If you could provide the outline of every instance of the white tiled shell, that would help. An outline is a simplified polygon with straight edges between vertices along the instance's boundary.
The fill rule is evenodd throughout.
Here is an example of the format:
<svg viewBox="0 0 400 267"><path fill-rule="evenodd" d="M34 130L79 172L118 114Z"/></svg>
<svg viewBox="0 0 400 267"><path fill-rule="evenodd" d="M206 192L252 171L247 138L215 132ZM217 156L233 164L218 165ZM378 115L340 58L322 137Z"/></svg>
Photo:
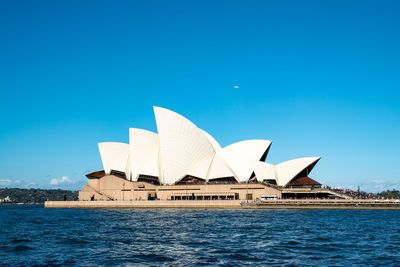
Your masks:
<svg viewBox="0 0 400 267"><path fill-rule="evenodd" d="M159 172L159 166L158 162L159 154L159 139L157 134L153 132L141 129L133 128L129 128L129 144L130 152L128 168L132 174L126 177L131 177L135 182L140 174L153 176L160 177Z"/></svg>
<svg viewBox="0 0 400 267"><path fill-rule="evenodd" d="M216 139L212 137L209 133L201 129L201 130L203 133L205 135L212 145L215 151L217 151L222 148L221 147L220 145L216 140Z"/></svg>
<svg viewBox="0 0 400 267"><path fill-rule="evenodd" d="M271 164L265 162L257 161L255 164L254 171L256 175L258 181L262 181L266 179L269 180L277 180L276 177L275 165Z"/></svg>
<svg viewBox="0 0 400 267"><path fill-rule="evenodd" d="M276 170L277 178L277 184L280 186L285 186L296 176L301 172L318 161L319 161L320 157L305 157L301 158L298 158L283 162L275 166ZM311 170L310 168L309 173Z"/></svg>
<svg viewBox="0 0 400 267"><path fill-rule="evenodd" d="M213 158L215 154L207 157L196 164L194 166L191 170L186 173L188 175L193 176L204 179L206 180L208 171L209 171L211 164Z"/></svg>
<svg viewBox="0 0 400 267"><path fill-rule="evenodd" d="M158 107L154 107L155 114L160 144L160 154L163 183L168 184L172 184L183 177L199 163L200 161L209 159L210 163L212 159L212 155L215 154L215 149L203 131L187 119L184 117L168 109Z"/></svg>
<svg viewBox="0 0 400 267"><path fill-rule="evenodd" d="M236 175L224 160L221 155L217 153L214 158L211 165L210 170L208 174L207 180L209 180L217 178L228 177L234 177L238 180Z"/></svg>
<svg viewBox="0 0 400 267"><path fill-rule="evenodd" d="M125 143L113 142L101 142L103 143L98 143L98 145L103 165L104 171L108 174L110 174L111 170L114 170L126 173L126 168L129 152L129 145Z"/></svg>
<svg viewBox="0 0 400 267"><path fill-rule="evenodd" d="M272 142L268 140L247 140L245 141L237 142L221 149L218 153L230 167L240 181L247 181L250 177L254 170L255 162L260 161L263 155L268 149Z"/></svg>

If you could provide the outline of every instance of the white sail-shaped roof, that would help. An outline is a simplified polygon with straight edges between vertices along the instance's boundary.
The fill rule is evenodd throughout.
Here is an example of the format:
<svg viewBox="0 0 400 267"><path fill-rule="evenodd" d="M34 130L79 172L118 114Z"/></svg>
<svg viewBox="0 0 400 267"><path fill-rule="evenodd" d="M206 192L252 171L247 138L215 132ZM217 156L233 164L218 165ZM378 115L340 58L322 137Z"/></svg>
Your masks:
<svg viewBox="0 0 400 267"><path fill-rule="evenodd" d="M271 164L265 162L259 161L258 160L255 164L254 171L258 181L269 180L277 180L276 175L275 166Z"/></svg>
<svg viewBox="0 0 400 267"><path fill-rule="evenodd" d="M214 158L211 165L208 175L207 180L216 179L216 178L233 177L238 180L237 176L227 164L219 153L217 153Z"/></svg>
<svg viewBox="0 0 400 267"><path fill-rule="evenodd" d="M211 165L212 159L214 155L210 155L210 156L203 159L203 160L196 164L194 166L191 170L187 172L187 176L188 175L200 178L206 180L207 176L207 174Z"/></svg>
<svg viewBox="0 0 400 267"><path fill-rule="evenodd" d="M101 142L103 143L98 143L98 145L103 165L105 173L110 174L111 170L119 171L125 173L126 171L126 166L128 158L129 152L129 145L125 143L113 142Z"/></svg>
<svg viewBox="0 0 400 267"><path fill-rule="evenodd" d="M130 175L126 177L130 177L135 182L140 174L154 176L159 177L159 166L158 162L159 154L159 139L157 134L153 132L141 129L133 128L129 128L129 146L130 150L129 163Z"/></svg>
<svg viewBox="0 0 400 267"><path fill-rule="evenodd" d="M207 159L211 162L213 153L215 155L215 149L203 131L186 118L174 112L164 108L154 107L155 114L160 144L160 153L163 182L167 184L172 184L183 177L200 162Z"/></svg>
<svg viewBox="0 0 400 267"><path fill-rule="evenodd" d="M235 143L223 148L211 135L199 128L186 118L170 110L158 107L154 107L155 116L158 130L158 134L145 130L133 128L129 129L129 145L124 143L108 142L98 144L105 172L109 175L112 170L126 173L127 178L137 182L139 175L156 176L162 184L173 184L179 181L187 175L201 178L207 181L220 178L233 177L239 182L248 180L254 173L259 180L276 180L278 186L286 186L297 176L309 173L318 161L320 157L310 157L295 159L275 165L264 162L271 144L270 140L248 140Z"/></svg>
<svg viewBox="0 0 400 267"><path fill-rule="evenodd" d="M232 144L222 149L218 152L236 175L240 181L247 181L250 177L254 170L254 166L255 162L260 161L268 149L272 142L268 140L247 140Z"/></svg>
<svg viewBox="0 0 400 267"><path fill-rule="evenodd" d="M280 186L285 186L294 178L304 170L308 168L308 174L312 169L318 161L319 161L320 157L305 157L303 158L299 158L283 162L275 166L277 175L277 184Z"/></svg>
<svg viewBox="0 0 400 267"><path fill-rule="evenodd" d="M207 132L201 129L201 130L208 139L212 145L215 151L219 151L217 150L221 149L221 147L219 143Z"/></svg>

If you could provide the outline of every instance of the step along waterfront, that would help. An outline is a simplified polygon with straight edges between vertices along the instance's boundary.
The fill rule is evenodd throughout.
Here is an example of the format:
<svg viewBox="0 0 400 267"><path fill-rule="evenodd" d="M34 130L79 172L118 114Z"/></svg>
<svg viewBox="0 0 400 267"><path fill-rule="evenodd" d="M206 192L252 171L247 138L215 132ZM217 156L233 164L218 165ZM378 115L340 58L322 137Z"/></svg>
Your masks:
<svg viewBox="0 0 400 267"><path fill-rule="evenodd" d="M234 209L383 209L400 210L400 202L397 200L339 200L335 199L331 200L314 199L306 200L295 199L293 200L274 200L258 201L226 200L178 200L174 201L170 200L157 200L125 201L49 201L45 202L45 207L48 208L201 208Z"/></svg>

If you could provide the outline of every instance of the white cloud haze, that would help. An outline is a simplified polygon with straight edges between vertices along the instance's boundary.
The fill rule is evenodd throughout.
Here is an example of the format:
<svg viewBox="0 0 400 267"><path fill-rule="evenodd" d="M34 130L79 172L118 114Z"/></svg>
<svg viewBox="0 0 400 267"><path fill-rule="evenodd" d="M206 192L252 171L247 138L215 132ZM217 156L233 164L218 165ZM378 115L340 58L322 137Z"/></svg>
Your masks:
<svg viewBox="0 0 400 267"><path fill-rule="evenodd" d="M17 179L18 180L4 179L0 179L0 186L3 187L14 187L25 188L29 188L37 184L34 182L28 182Z"/></svg>
<svg viewBox="0 0 400 267"><path fill-rule="evenodd" d="M66 176L62 176L60 179L53 178L50 182L51 185L68 184L72 184L76 182L74 181L73 181Z"/></svg>
<svg viewBox="0 0 400 267"><path fill-rule="evenodd" d="M0 179L0 184L1 186L5 186L11 184L12 182L12 180L8 179Z"/></svg>

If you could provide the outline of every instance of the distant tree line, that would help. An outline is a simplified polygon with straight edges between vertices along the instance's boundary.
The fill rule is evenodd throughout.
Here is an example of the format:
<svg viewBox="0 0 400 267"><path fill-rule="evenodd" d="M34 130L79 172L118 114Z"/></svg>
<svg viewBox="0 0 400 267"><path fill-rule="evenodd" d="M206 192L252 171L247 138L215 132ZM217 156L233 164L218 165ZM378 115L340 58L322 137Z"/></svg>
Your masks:
<svg viewBox="0 0 400 267"><path fill-rule="evenodd" d="M0 199L5 199L8 195L12 203L43 203L46 201L62 201L65 199L71 201L78 200L78 191L74 191L57 189L31 189L9 188L0 189Z"/></svg>
<svg viewBox="0 0 400 267"><path fill-rule="evenodd" d="M375 194L378 196L382 198L386 198L391 199L393 198L398 199L400 198L400 192L399 190L391 189L393 190L388 190Z"/></svg>

